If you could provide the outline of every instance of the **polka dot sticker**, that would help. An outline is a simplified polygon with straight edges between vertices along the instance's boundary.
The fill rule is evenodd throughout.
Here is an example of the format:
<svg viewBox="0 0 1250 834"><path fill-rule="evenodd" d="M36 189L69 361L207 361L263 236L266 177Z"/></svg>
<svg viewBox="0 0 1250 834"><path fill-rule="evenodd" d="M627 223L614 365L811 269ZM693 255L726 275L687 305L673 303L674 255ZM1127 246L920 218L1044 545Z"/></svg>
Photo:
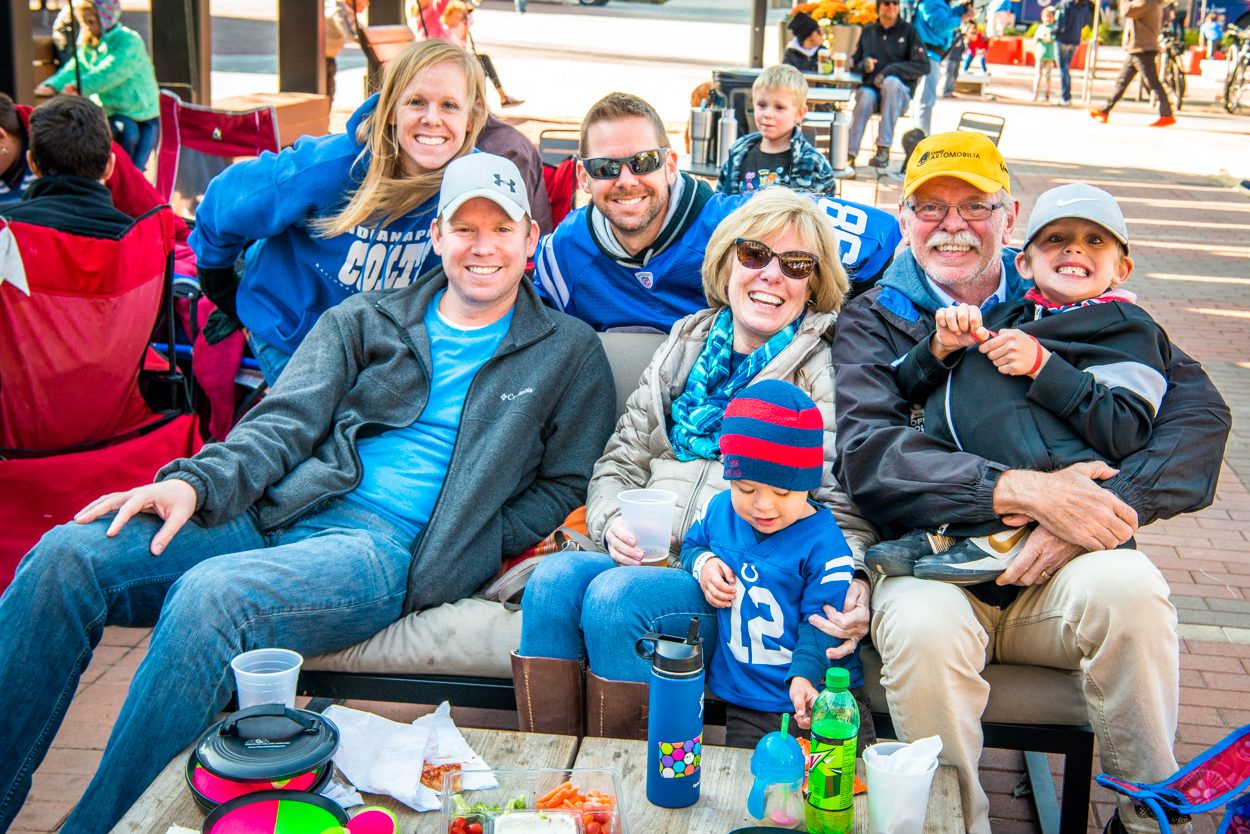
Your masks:
<svg viewBox="0 0 1250 834"><path fill-rule="evenodd" d="M659 743L660 756L659 763L660 773L663 778L685 778L693 775L698 771L700 764L702 743L701 734L695 738L681 742Z"/></svg>

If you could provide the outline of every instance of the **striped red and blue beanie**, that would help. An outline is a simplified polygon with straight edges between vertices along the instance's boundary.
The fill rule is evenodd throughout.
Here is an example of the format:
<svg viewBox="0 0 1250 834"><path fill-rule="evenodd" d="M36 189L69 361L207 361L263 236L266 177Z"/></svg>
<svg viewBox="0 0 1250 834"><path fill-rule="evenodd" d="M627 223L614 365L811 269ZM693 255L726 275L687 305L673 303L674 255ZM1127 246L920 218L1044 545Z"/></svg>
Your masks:
<svg viewBox="0 0 1250 834"><path fill-rule="evenodd" d="M119 22L121 15L121 0L94 0L94 4L101 24L101 29L106 32L111 29Z"/></svg>
<svg viewBox="0 0 1250 834"><path fill-rule="evenodd" d="M822 415L812 399L792 384L776 380L766 380L748 386L727 405L721 428L720 445L725 480L745 479L785 490L811 491L820 487L823 481L824 459L824 423Z"/></svg>

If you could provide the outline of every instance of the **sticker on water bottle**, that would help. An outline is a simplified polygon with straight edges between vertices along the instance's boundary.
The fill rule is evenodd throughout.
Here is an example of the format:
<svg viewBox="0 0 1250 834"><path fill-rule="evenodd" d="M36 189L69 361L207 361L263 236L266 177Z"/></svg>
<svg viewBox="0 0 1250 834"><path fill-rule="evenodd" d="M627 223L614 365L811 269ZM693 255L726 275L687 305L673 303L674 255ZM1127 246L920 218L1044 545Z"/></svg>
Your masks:
<svg viewBox="0 0 1250 834"><path fill-rule="evenodd" d="M659 743L660 758L659 765L661 777L671 779L688 777L696 774L700 766L702 743L702 734L692 739L680 742L664 743Z"/></svg>

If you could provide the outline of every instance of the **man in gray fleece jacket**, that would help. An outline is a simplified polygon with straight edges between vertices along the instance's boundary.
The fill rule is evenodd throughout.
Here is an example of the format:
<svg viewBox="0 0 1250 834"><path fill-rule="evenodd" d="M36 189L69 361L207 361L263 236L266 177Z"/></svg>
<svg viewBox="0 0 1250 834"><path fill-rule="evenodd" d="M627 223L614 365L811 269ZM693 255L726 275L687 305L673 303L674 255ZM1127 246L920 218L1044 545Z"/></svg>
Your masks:
<svg viewBox="0 0 1250 834"><path fill-rule="evenodd" d="M24 560L0 605L0 689L10 701L0 717L0 831L12 823L105 625L156 626L93 781L65 825L66 832L107 832L167 763L206 727L234 690L229 660L248 649L281 645L311 656L361 642L408 612L466 597L500 570L501 559L534 545L584 499L589 474L613 426L614 390L610 368L597 336L581 321L543 307L522 271L539 238L519 172L509 160L487 154L470 154L447 166L432 238L444 265L403 290L354 296L323 315L265 400L222 442L162 468L154 484L96 499L69 524L50 531Z"/></svg>

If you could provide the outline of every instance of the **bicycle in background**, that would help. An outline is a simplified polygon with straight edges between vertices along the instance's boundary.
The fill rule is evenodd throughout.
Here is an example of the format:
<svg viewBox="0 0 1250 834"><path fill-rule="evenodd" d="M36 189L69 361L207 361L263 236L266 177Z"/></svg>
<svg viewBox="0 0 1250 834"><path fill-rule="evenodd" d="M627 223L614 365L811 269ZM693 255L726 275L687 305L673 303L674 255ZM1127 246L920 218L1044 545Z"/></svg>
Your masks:
<svg viewBox="0 0 1250 834"><path fill-rule="evenodd" d="M1158 76L1173 103L1176 110L1181 110L1187 86L1187 79L1183 63L1185 47L1170 28L1164 28L1159 35L1159 61Z"/></svg>
<svg viewBox="0 0 1250 834"><path fill-rule="evenodd" d="M1225 32L1233 39L1227 53L1227 71L1222 99L1225 109L1231 114L1250 113L1250 26L1243 28L1230 24Z"/></svg>

